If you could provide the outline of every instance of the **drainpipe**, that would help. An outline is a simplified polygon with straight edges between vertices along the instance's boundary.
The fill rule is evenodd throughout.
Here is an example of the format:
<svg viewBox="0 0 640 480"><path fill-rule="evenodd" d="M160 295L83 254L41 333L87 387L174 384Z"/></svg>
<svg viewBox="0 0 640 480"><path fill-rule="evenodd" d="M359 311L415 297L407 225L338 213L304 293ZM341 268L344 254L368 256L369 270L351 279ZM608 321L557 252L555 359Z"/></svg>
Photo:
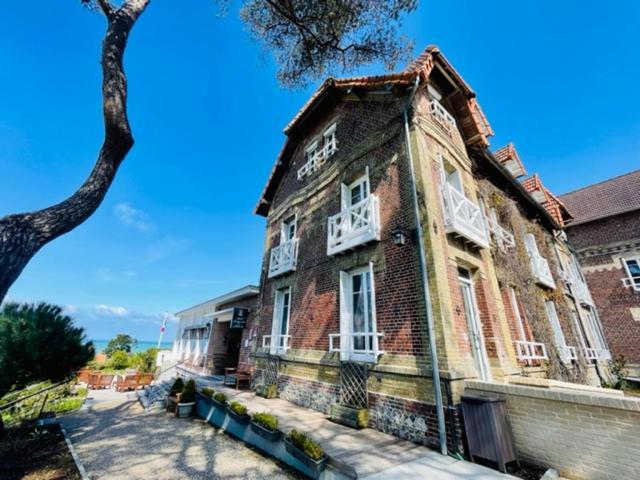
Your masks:
<svg viewBox="0 0 640 480"><path fill-rule="evenodd" d="M430 353L432 366L432 377L436 407L440 448L442 454L447 456L446 431L442 393L441 389L438 359L436 348L435 331L434 326L428 274L422 225L419 212L419 204L415 176L408 118L408 111L410 107L419 83L419 77L416 76L415 83L406 106L403 112L403 118L407 149L407 155L409 164L414 216L417 232L420 266L423 282L423 291L426 309L427 333L429 340Z"/></svg>

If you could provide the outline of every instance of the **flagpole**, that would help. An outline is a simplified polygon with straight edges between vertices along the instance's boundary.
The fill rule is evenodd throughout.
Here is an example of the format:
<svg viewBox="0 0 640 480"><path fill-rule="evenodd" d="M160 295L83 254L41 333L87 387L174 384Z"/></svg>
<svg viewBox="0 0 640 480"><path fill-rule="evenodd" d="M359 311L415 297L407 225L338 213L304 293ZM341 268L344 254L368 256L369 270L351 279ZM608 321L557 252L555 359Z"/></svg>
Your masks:
<svg viewBox="0 0 640 480"><path fill-rule="evenodd" d="M162 341L162 340L166 325L168 316L168 312L164 312L164 316L162 326L161 326L159 338L157 348L159 351Z"/></svg>

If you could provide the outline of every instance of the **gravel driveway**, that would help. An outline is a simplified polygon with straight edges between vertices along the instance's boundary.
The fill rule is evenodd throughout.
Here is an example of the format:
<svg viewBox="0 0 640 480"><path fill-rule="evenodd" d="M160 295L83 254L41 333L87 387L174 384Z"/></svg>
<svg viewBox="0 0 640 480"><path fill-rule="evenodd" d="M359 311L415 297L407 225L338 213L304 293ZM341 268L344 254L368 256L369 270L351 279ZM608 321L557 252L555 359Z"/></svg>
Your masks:
<svg viewBox="0 0 640 480"><path fill-rule="evenodd" d="M110 390L90 391L87 408L63 418L62 422L67 430L82 462L91 479L293 479L301 478L272 459L250 449L242 443L196 419L177 419L172 415L161 412L148 413L144 411L133 394L119 393Z"/></svg>

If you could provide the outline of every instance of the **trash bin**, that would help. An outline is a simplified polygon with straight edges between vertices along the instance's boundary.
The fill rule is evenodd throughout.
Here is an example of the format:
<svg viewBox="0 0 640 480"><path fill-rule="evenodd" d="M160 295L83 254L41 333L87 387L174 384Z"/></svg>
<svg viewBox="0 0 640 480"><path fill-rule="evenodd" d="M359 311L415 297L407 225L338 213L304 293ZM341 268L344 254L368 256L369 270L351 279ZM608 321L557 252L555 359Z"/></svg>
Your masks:
<svg viewBox="0 0 640 480"><path fill-rule="evenodd" d="M478 458L496 463L500 471L506 474L506 464L514 461L518 462L514 444L512 431L507 416L505 400L495 397L490 397L470 395L461 396L463 418L469 451L472 461L476 462Z"/></svg>

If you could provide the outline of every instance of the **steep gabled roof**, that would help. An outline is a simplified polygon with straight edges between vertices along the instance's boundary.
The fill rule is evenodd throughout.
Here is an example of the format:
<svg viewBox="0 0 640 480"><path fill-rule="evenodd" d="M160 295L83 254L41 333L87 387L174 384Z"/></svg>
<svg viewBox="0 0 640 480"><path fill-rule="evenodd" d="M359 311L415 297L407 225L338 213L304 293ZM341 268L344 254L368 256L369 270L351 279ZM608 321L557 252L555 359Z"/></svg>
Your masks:
<svg viewBox="0 0 640 480"><path fill-rule="evenodd" d="M287 138L271 172L258 204L255 209L256 214L266 216L280 181L287 169L289 160L295 149L299 140L296 135L296 131L304 122L324 101L329 99L332 95L359 89L367 91L396 88L407 88L413 86L417 78L419 82L427 81L436 63L455 83L457 87L465 96L468 110L471 115L473 124L484 147L488 146L488 137L494 134L480 106L476 100L476 94L442 54L437 46L431 45L426 48L421 55L412 62L401 72L385 75L353 77L340 79L328 78L316 90L285 128L284 132Z"/></svg>
<svg viewBox="0 0 640 480"><path fill-rule="evenodd" d="M517 152L513 143L510 143L498 149L494 153L494 157L516 178L527 175L526 170Z"/></svg>
<svg viewBox="0 0 640 480"><path fill-rule="evenodd" d="M560 198L572 212L574 219L569 225L580 224L640 209L640 169L629 173L564 194Z"/></svg>
<svg viewBox="0 0 640 480"><path fill-rule="evenodd" d="M521 181L522 186L531 194L536 201L538 201L560 226L562 226L573 217L562 201L547 189L542 183L537 173L530 177L526 178Z"/></svg>

